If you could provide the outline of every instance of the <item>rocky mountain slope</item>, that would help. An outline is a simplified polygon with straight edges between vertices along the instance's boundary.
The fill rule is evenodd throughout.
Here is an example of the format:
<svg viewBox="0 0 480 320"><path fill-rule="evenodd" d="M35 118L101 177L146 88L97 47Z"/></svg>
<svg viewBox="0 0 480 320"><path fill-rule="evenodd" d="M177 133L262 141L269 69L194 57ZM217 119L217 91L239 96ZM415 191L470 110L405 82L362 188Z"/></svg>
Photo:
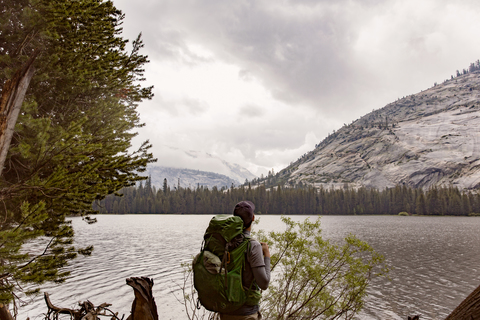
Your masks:
<svg viewBox="0 0 480 320"><path fill-rule="evenodd" d="M224 160L217 156L215 156L205 152L195 151L189 151L185 151L185 155L186 154L192 158L192 161L199 161L207 162L214 165L215 169L215 172L225 175L239 182L235 184L242 183L247 179L250 180L257 177L247 169L235 163L231 163Z"/></svg>
<svg viewBox="0 0 480 320"><path fill-rule="evenodd" d="M236 185L243 183L246 179L251 180L256 177L256 176L247 169L237 164L226 161L218 156L203 151L191 150L186 150L175 147L163 145L164 146L156 146L161 148L156 155L158 158L158 162L148 167L154 168L156 166L166 167L180 169L188 169L195 171L199 171L215 173L226 176L234 180ZM163 184L163 176L157 179L161 179ZM187 174L186 170L183 174Z"/></svg>
<svg viewBox="0 0 480 320"><path fill-rule="evenodd" d="M434 185L452 185L464 189L480 188L480 71L475 71L452 79L421 92L398 100L368 114L350 124L345 126L326 138L313 150L277 174L275 181L287 182L292 185L300 183L324 188L345 186L358 187L362 186L379 188L390 187L401 184L413 187L427 188Z"/></svg>
<svg viewBox="0 0 480 320"><path fill-rule="evenodd" d="M216 173L190 169L185 169L157 166L149 166L147 173L151 178L151 182L157 189L163 187L163 183L165 178L167 179L167 183L170 188L178 187L179 181L182 188L197 188L197 186L203 186L211 189L215 186L220 189L220 188L225 187L229 188L233 183L235 186L240 185L238 181L229 177L228 176Z"/></svg>

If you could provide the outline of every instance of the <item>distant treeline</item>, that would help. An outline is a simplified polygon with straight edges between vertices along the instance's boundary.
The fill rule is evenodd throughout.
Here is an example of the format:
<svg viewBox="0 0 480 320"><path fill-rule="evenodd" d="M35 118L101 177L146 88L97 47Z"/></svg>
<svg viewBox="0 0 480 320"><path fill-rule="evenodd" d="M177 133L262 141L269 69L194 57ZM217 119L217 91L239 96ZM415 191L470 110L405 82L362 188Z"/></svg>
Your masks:
<svg viewBox="0 0 480 320"><path fill-rule="evenodd" d="M162 214L169 213L208 214L231 213L236 203L242 200L252 200L256 207L256 212L264 214L306 214L311 215L386 214L395 215L401 212L423 215L455 215L464 216L480 211L480 194L476 191L469 191L461 192L457 187L435 187L428 190L414 189L404 186L398 186L381 190L365 188L354 189L350 188L340 189L317 189L312 187L296 188L286 188L282 187L266 188L262 185L256 188L246 187L224 189L198 187L194 189L186 188L171 189L165 185L163 189L158 190L147 180L146 184L141 184L137 187L130 187L122 190L123 196L121 197L111 195L93 207L101 213L127 214L136 213Z"/></svg>

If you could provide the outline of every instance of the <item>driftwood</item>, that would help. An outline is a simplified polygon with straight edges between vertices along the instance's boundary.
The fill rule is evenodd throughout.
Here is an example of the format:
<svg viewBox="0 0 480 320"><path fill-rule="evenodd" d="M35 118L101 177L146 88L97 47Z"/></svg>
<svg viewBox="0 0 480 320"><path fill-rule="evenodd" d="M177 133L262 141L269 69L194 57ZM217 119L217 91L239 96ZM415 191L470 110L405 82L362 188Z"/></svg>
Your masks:
<svg viewBox="0 0 480 320"><path fill-rule="evenodd" d="M127 284L133 288L135 297L132 305L131 312L127 320L158 320L158 315L156 305L152 294L153 280L145 277L133 277L126 280ZM96 307L88 300L79 304L80 308L76 309L62 308L54 306L50 300L49 294L45 292L44 296L48 311L45 316L45 320L58 320L58 315L69 315L71 320L98 320L101 316L110 317L110 320L123 320L123 317L118 319L118 313L115 313L108 308L112 304L104 303ZM0 312L0 320L14 320L1 317L1 309Z"/></svg>
<svg viewBox="0 0 480 320"><path fill-rule="evenodd" d="M117 314L107 308L112 304L104 303L96 307L89 300L79 303L80 309L59 308L53 305L49 298L49 294L45 292L44 296L48 309L45 319L50 320L57 320L59 315L62 314L70 315L70 318L74 320L94 320L98 319L98 316L107 316L112 318L110 319L118 319Z"/></svg>
<svg viewBox="0 0 480 320"><path fill-rule="evenodd" d="M155 301L152 294L153 280L145 277L140 278L136 277L134 278L128 278L126 281L127 285L131 286L134 289L135 299L132 304L131 313L127 320L158 320L158 315Z"/></svg>
<svg viewBox="0 0 480 320"><path fill-rule="evenodd" d="M463 301L460 304L457 308L452 311L452 313L444 320L480 320L480 285Z"/></svg>

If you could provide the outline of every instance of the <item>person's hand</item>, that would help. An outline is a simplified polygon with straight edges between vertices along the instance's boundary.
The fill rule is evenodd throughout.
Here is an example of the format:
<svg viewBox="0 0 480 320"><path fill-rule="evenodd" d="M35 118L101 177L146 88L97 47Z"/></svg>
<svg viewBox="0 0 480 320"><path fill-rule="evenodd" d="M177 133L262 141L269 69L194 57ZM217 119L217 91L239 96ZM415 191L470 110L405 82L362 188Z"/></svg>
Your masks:
<svg viewBox="0 0 480 320"><path fill-rule="evenodd" d="M270 257L270 254L268 244L264 242L261 242L262 249L264 257Z"/></svg>

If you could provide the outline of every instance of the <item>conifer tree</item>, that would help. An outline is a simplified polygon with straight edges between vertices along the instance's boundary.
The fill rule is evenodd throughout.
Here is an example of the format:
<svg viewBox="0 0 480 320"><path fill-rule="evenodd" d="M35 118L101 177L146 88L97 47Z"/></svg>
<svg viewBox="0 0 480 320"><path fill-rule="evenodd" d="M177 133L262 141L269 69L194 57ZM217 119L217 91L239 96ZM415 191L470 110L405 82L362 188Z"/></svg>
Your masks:
<svg viewBox="0 0 480 320"><path fill-rule="evenodd" d="M69 274L61 269L79 253L89 254L93 248L76 248L72 245L74 233L65 216L74 214L85 215L93 212L92 203L135 183L144 178L139 175L153 159L147 141L134 152L129 151L135 128L141 126L136 108L138 102L152 97L152 87L142 87L138 82L143 80L143 65L149 61L139 52L143 46L140 36L132 43L132 50L127 50L127 41L121 37L122 14L109 0L0 0L0 88L3 99L11 94L10 80L34 57L32 77L18 118L0 182L0 199L4 208L0 222L0 303L7 304L13 300L23 283L41 284L45 281L62 282ZM47 239L44 251L36 254L26 251L23 245L32 241L39 241L39 237Z"/></svg>

